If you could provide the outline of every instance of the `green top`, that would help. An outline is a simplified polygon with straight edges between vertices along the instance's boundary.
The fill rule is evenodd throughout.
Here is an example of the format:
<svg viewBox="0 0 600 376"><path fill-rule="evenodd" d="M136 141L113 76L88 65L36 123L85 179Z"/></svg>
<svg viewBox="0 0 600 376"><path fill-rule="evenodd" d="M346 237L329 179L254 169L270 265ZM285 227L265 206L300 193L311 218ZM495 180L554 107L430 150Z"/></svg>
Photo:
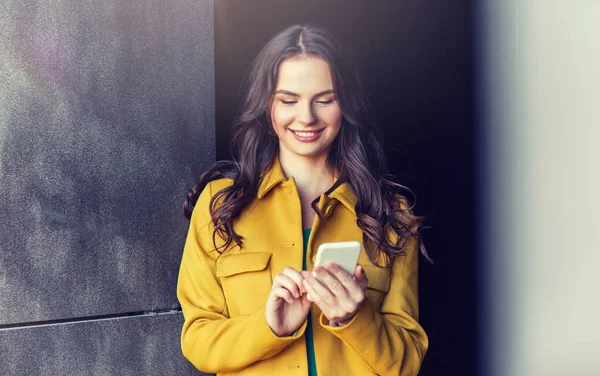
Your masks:
<svg viewBox="0 0 600 376"><path fill-rule="evenodd" d="M316 359L314 349L314 345L312 327L312 321L310 311L307 318L307 327L305 331L307 352L308 368L308 376L317 376ZM307 254L308 242L311 232L311 228L303 230L303 270L307 270L306 263L306 258Z"/></svg>

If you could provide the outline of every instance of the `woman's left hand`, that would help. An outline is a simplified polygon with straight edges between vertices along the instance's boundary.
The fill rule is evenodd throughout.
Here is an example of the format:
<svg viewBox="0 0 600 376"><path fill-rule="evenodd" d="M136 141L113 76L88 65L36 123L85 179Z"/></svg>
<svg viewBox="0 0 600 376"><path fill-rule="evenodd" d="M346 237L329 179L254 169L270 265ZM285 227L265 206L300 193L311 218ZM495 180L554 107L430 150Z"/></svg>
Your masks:
<svg viewBox="0 0 600 376"><path fill-rule="evenodd" d="M324 267L320 266L315 268L315 272L319 278L318 280L310 271L303 271L303 284L308 294L308 299L318 305L325 316L332 323L343 326L350 322L358 311L365 298L365 292L368 282L367 277L361 265L357 265L353 276L334 263L330 263Z"/></svg>

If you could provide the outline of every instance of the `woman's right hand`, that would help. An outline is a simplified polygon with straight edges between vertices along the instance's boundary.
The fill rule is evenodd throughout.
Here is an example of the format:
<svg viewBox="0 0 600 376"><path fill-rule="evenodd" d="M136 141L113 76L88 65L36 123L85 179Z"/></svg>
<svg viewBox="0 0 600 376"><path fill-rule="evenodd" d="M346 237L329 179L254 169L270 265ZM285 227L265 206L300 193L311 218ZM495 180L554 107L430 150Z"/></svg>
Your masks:
<svg viewBox="0 0 600 376"><path fill-rule="evenodd" d="M273 333L279 337L288 336L295 332L302 324L305 320L309 312L312 303L308 300L307 295L302 283L303 277L300 272L290 267L286 267L282 273L276 275L266 303L266 320Z"/></svg>

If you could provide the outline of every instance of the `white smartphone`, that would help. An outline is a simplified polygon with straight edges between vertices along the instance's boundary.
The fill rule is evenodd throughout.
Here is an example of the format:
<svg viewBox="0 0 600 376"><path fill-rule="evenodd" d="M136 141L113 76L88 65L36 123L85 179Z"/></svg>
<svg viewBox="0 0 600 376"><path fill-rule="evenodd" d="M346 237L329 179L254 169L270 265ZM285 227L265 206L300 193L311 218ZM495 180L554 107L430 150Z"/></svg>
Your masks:
<svg viewBox="0 0 600 376"><path fill-rule="evenodd" d="M328 262L334 262L350 274L353 275L357 264L361 249L361 243L354 241L350 241L346 242L333 242L321 244L318 249L315 263L315 267L320 266L325 267Z"/></svg>

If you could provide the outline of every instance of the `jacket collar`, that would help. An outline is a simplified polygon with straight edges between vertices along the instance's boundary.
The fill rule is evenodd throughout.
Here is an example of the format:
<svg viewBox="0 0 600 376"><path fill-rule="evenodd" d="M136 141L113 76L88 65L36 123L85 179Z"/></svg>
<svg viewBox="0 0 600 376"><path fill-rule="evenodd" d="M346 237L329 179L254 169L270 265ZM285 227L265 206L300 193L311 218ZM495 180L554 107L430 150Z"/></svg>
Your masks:
<svg viewBox="0 0 600 376"><path fill-rule="evenodd" d="M264 173L261 179L257 194L259 199L263 198L274 186L283 182L287 181L279 161L279 157L276 157L272 165L271 169Z"/></svg>
<svg viewBox="0 0 600 376"><path fill-rule="evenodd" d="M356 214L355 209L357 202L358 204L358 199L352 190L348 183L344 182L337 186L330 194L329 192L329 197L337 200L345 206L354 214Z"/></svg>
<svg viewBox="0 0 600 376"><path fill-rule="evenodd" d="M265 173L262 178L259 186L257 195L259 199L261 199L268 194L271 189L277 185L288 181L284 174L278 158L276 157L270 170ZM335 187L328 195L329 197L337 200L345 206L355 215L355 207L358 201L358 200L348 183L344 182Z"/></svg>

